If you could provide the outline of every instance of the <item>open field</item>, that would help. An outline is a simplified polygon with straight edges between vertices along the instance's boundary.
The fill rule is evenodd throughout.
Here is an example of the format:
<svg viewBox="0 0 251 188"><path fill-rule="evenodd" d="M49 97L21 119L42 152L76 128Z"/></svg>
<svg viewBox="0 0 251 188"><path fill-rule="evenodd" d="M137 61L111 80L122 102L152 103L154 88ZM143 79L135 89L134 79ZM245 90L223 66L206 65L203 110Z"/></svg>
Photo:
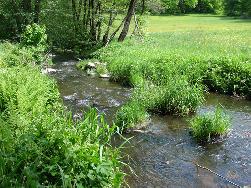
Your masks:
<svg viewBox="0 0 251 188"><path fill-rule="evenodd" d="M240 19L223 16L211 15L206 15L190 14L192 15L178 16L152 16L148 17L148 31L152 33L153 32L157 32L190 31L196 30L205 31L246 31L251 30L251 20L249 19Z"/></svg>

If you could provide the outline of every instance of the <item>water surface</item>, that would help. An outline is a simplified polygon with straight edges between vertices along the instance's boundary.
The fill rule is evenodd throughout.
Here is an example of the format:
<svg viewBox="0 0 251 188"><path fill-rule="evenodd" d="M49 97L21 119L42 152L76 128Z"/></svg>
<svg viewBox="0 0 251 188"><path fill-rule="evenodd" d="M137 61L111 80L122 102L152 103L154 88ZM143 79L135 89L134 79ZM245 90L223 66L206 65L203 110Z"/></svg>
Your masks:
<svg viewBox="0 0 251 188"><path fill-rule="evenodd" d="M226 112L231 118L232 129L228 137L221 141L203 146L198 145L193 139L189 133L188 122L188 118L183 118L171 116L159 116L155 115L151 116L151 120L143 131L124 135L125 137L132 138L122 151L125 156L129 156L124 160L132 167L133 172L127 170L128 175L126 179L129 186L133 188L144 187L230 187L235 187L224 179L219 177L205 169L197 168L195 163L208 168L241 186L247 185L251 185L251 102L221 95L211 94L206 96L206 101L203 106L198 109L197 113L205 113L209 111L213 111L219 103L225 108ZM130 98L131 89L122 87L118 84L99 78L89 76L75 68L75 61L65 58L55 57L54 62L57 62L54 68L58 71L51 75L57 80L62 97L67 107L74 111L77 114L91 106L97 108L100 113L104 113L108 122L111 123L118 108L126 102ZM118 145L123 141L116 139Z"/></svg>

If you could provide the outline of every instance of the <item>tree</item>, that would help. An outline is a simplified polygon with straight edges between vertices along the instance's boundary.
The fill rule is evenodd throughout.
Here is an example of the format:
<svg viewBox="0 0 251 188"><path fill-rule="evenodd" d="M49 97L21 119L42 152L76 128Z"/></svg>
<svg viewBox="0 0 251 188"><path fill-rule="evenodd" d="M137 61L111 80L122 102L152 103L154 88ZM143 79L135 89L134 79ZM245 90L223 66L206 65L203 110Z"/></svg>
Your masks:
<svg viewBox="0 0 251 188"><path fill-rule="evenodd" d="M12 31L13 32L11 32L13 36L17 36L21 34L27 25L34 23L38 23L41 9L41 0L11 0L7 1L3 0L0 0L0 10L1 10L0 14L2 18L2 22L5 24L1 24L1 28L7 32L8 32L8 29Z"/></svg>
<svg viewBox="0 0 251 188"><path fill-rule="evenodd" d="M119 43L120 42L124 41L125 38L128 33L132 17L134 13L135 9L135 7L137 0L130 0L130 4L129 5L127 14L125 18L124 26L122 30L118 39Z"/></svg>
<svg viewBox="0 0 251 188"><path fill-rule="evenodd" d="M244 16L246 17L251 16L251 1L249 0L225 0L225 13L230 16Z"/></svg>

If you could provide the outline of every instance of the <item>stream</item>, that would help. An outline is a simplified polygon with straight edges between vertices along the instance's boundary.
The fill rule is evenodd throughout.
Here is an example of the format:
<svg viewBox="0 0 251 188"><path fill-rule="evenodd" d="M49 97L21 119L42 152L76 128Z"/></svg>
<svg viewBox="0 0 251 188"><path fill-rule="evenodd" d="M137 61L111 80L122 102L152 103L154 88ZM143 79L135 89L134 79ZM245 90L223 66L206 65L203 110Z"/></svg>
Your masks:
<svg viewBox="0 0 251 188"><path fill-rule="evenodd" d="M123 135L131 140L126 144L122 150L122 155L126 156L124 161L130 166L132 170L125 169L128 174L126 178L127 183L131 188L174 187L209 187L236 187L226 180L227 179L241 186L251 186L251 101L242 100L222 95L214 94L207 94L205 103L198 109L197 113L203 113L214 110L219 103L223 106L230 117L232 126L230 134L222 141L201 146L196 143L189 133L188 122L188 118L183 118L172 116L162 116L152 115L150 121L147 126L143 131ZM111 123L117 110L129 99L132 90L119 85L100 78L89 76L85 73L76 69L76 61L60 56L55 56L53 60L55 72L49 74L56 79L64 103L76 116L80 116L82 112L86 110L91 106L97 108L100 114L104 114L108 123ZM196 167L195 163L207 168L225 177L226 179L220 177L205 169ZM122 142L119 138L115 138L117 146Z"/></svg>

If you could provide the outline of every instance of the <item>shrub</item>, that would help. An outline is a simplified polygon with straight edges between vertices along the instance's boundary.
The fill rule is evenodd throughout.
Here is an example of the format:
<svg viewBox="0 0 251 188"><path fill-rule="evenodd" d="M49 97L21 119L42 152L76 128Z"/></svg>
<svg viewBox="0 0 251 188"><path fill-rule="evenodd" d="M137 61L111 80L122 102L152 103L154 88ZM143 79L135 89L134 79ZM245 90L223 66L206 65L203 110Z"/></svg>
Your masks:
<svg viewBox="0 0 251 188"><path fill-rule="evenodd" d="M139 102L139 104L143 105L147 111L151 112L155 112L163 114L167 114L186 115L192 112L194 112L197 107L203 103L204 99L203 92L203 88L199 85L190 85L184 76L179 79L175 78L171 79L165 84L158 86L154 85L150 83L146 83L141 87L136 88L132 97L134 101L135 100Z"/></svg>
<svg viewBox="0 0 251 188"><path fill-rule="evenodd" d="M96 71L100 76L103 75L108 74L108 71L105 64L101 64L97 65Z"/></svg>
<svg viewBox="0 0 251 188"><path fill-rule="evenodd" d="M191 120L191 125L192 133L194 137L197 141L203 142L208 141L208 142L215 138L225 135L229 130L230 124L229 117L224 114L222 108L219 107L218 106L213 114L198 115Z"/></svg>
<svg viewBox="0 0 251 188"><path fill-rule="evenodd" d="M87 66L90 61L87 59L88 60L83 60L79 61L76 65L79 70L83 70L83 71L87 70Z"/></svg>
<svg viewBox="0 0 251 188"><path fill-rule="evenodd" d="M24 47L29 49L32 53L34 58L37 62L38 63L42 63L44 59L44 53L47 49L48 48L47 39L46 28L45 26L41 26L37 24L31 24L33 25L28 25L25 30L21 37L21 47Z"/></svg>
<svg viewBox="0 0 251 188"><path fill-rule="evenodd" d="M223 58L211 60L210 60L208 64L208 69L205 76L204 80L204 84L205 84L213 91L217 91L221 93L249 96L249 95L251 88L251 65L247 59L242 60L234 58L233 59L224 57L226 58Z"/></svg>
<svg viewBox="0 0 251 188"><path fill-rule="evenodd" d="M45 26L41 26L37 24L34 24L26 26L26 28L23 34L22 33L21 41L21 45L26 46L33 46L39 48L44 51L47 47L47 39L46 30Z"/></svg>

